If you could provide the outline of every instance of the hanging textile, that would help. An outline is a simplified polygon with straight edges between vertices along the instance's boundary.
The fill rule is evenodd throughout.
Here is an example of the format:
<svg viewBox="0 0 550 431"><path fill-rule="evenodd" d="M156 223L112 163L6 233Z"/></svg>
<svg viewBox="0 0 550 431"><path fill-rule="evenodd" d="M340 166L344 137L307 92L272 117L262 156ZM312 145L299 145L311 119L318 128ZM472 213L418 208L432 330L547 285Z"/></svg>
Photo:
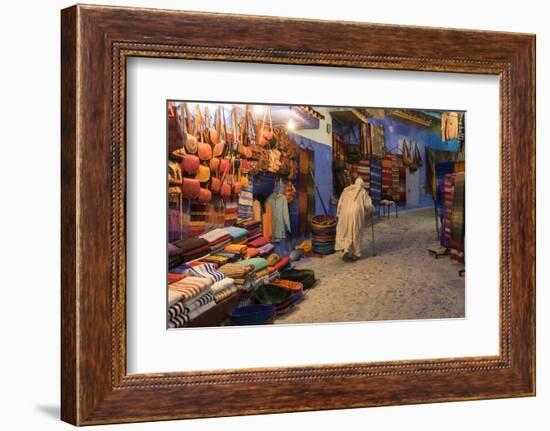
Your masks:
<svg viewBox="0 0 550 431"><path fill-rule="evenodd" d="M372 155L374 157L382 159L385 155L385 149L386 145L385 138L385 132L384 125L370 124L371 135Z"/></svg>
<svg viewBox="0 0 550 431"><path fill-rule="evenodd" d="M443 207L442 212L443 216L441 238L441 245L447 248L451 248L451 221L453 208L454 196L454 187L456 175L455 173L448 173L443 176L443 189L442 193L443 197Z"/></svg>
<svg viewBox="0 0 550 431"><path fill-rule="evenodd" d="M403 156L399 154L392 154L392 200L400 205L406 205L406 194L405 173L405 169L403 163Z"/></svg>
<svg viewBox="0 0 550 431"><path fill-rule="evenodd" d="M250 181L248 187L242 189L242 190L238 197L238 221L253 219L254 218L253 203L253 183Z"/></svg>
<svg viewBox="0 0 550 431"><path fill-rule="evenodd" d="M310 164L309 160L311 152L305 149L300 149L299 158L299 188L298 192L299 200L299 234L302 235L308 232L308 206L309 202L308 193L309 189L308 185L310 181L309 168Z"/></svg>
<svg viewBox="0 0 550 431"><path fill-rule="evenodd" d="M459 155L455 152L445 151L439 150L435 150L425 147L425 160L426 164L425 175L426 175L424 188L426 193L432 194L432 198L436 201L436 195L437 187L436 183L437 179L436 170L436 164L447 161L455 161Z"/></svg>
<svg viewBox="0 0 550 431"><path fill-rule="evenodd" d="M207 206L206 204L202 204L192 201L190 207L190 218L188 236L191 237L195 237L202 234L206 231L206 222Z"/></svg>
<svg viewBox="0 0 550 431"><path fill-rule="evenodd" d="M443 112L441 116L441 137L443 142L448 141L452 139L458 139L459 129L458 112Z"/></svg>
<svg viewBox="0 0 550 431"><path fill-rule="evenodd" d="M333 131L332 136L332 150L333 160L344 160L345 156L344 141L343 135L339 133Z"/></svg>
<svg viewBox="0 0 550 431"><path fill-rule="evenodd" d="M382 164L381 160L373 158L370 165L370 177L371 181L370 186L370 192L372 200L377 204L381 200L382 188Z"/></svg>
<svg viewBox="0 0 550 431"><path fill-rule="evenodd" d="M178 208L174 208L170 207L168 210L168 241L171 242L181 239L181 235L180 226L181 228L180 219L180 211Z"/></svg>
<svg viewBox="0 0 550 431"><path fill-rule="evenodd" d="M360 130L360 149L361 159L363 160L370 159L372 151L371 139L370 124L366 123L361 123Z"/></svg>
<svg viewBox="0 0 550 431"><path fill-rule="evenodd" d="M385 158L382 161L382 182L381 187L382 199L393 200L393 177L392 173L393 161L393 154L387 153Z"/></svg>
<svg viewBox="0 0 550 431"><path fill-rule="evenodd" d="M225 207L224 216L225 214L224 223L225 226L232 226L237 223L238 215L238 198L234 197L225 199Z"/></svg>
<svg viewBox="0 0 550 431"><path fill-rule="evenodd" d="M464 251L465 217L465 172L457 172L455 175L453 203L451 222L451 247L459 251Z"/></svg>
<svg viewBox="0 0 550 431"><path fill-rule="evenodd" d="M312 224L312 220L315 215L315 208L316 210L315 201L315 185L310 173L307 183L308 200L307 215L307 219L306 232L311 232ZM315 173L315 152L310 150L308 160L308 173L312 172Z"/></svg>
<svg viewBox="0 0 550 431"><path fill-rule="evenodd" d="M366 192L370 193L370 160L366 159L368 160L362 160L358 163L357 168L357 175L363 179L364 183L364 188L368 191Z"/></svg>

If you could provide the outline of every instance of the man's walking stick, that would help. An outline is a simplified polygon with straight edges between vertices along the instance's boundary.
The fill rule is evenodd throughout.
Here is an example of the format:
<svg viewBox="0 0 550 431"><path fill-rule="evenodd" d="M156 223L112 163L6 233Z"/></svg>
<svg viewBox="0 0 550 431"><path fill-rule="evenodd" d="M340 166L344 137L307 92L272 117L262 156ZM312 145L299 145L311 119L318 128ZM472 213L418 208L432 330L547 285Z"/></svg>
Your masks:
<svg viewBox="0 0 550 431"><path fill-rule="evenodd" d="M375 248L375 244L374 227L374 215L373 217L374 211L372 211L371 214L371 228L372 242L373 252L373 256L376 256Z"/></svg>

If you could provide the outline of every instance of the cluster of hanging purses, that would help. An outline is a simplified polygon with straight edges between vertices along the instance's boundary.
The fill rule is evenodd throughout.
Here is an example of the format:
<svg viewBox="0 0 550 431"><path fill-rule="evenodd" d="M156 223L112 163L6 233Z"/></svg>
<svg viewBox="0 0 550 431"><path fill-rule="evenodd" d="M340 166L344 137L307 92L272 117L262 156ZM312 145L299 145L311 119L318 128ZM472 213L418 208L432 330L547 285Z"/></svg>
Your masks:
<svg viewBox="0 0 550 431"><path fill-rule="evenodd" d="M268 166L267 170L272 173L278 173L280 169L282 164L281 161L281 152L278 150L268 150Z"/></svg>
<svg viewBox="0 0 550 431"><path fill-rule="evenodd" d="M265 107L264 112L263 120L261 126L256 134L256 142L259 146L264 148L271 147L275 147L277 142L274 134L272 120L271 111L271 107ZM269 119L269 124L266 124L266 119Z"/></svg>

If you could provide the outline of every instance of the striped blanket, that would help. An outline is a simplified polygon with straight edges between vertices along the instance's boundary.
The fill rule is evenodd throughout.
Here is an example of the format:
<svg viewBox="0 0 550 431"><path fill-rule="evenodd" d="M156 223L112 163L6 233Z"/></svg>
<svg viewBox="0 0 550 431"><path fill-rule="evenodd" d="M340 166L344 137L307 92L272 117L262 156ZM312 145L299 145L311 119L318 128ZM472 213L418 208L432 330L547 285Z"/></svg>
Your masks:
<svg viewBox="0 0 550 431"><path fill-rule="evenodd" d="M225 278L224 274L217 270L215 265L211 263L203 263L196 266L191 267L188 271L188 275L194 275L198 277L202 277L211 280L212 283L219 281Z"/></svg>

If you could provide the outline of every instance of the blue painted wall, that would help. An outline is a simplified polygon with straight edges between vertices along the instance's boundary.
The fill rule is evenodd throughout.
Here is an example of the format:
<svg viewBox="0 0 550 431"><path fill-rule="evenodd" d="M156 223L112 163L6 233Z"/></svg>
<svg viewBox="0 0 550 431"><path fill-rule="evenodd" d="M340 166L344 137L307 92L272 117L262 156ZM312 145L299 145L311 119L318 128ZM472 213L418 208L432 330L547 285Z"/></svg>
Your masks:
<svg viewBox="0 0 550 431"><path fill-rule="evenodd" d="M439 129L430 129L409 123L406 123L394 118L388 117L383 119L369 118L369 123L376 124L381 124L385 126L386 146L386 150L390 152L401 153L403 139L416 142L419 148L422 161L422 165L419 169L420 199L419 205L411 206L407 206L406 209L429 207L433 207L433 201L430 194L424 192L425 178L425 148L448 151L458 151L458 144L457 140L453 140L446 142L442 141Z"/></svg>
<svg viewBox="0 0 550 431"><path fill-rule="evenodd" d="M331 215L335 216L336 207L331 202L331 198L333 194L332 156L332 147L301 136L293 133L291 136L300 147L304 149L308 149L314 151L314 170L315 180L327 212ZM323 207L319 193L315 192L315 215L324 215Z"/></svg>

